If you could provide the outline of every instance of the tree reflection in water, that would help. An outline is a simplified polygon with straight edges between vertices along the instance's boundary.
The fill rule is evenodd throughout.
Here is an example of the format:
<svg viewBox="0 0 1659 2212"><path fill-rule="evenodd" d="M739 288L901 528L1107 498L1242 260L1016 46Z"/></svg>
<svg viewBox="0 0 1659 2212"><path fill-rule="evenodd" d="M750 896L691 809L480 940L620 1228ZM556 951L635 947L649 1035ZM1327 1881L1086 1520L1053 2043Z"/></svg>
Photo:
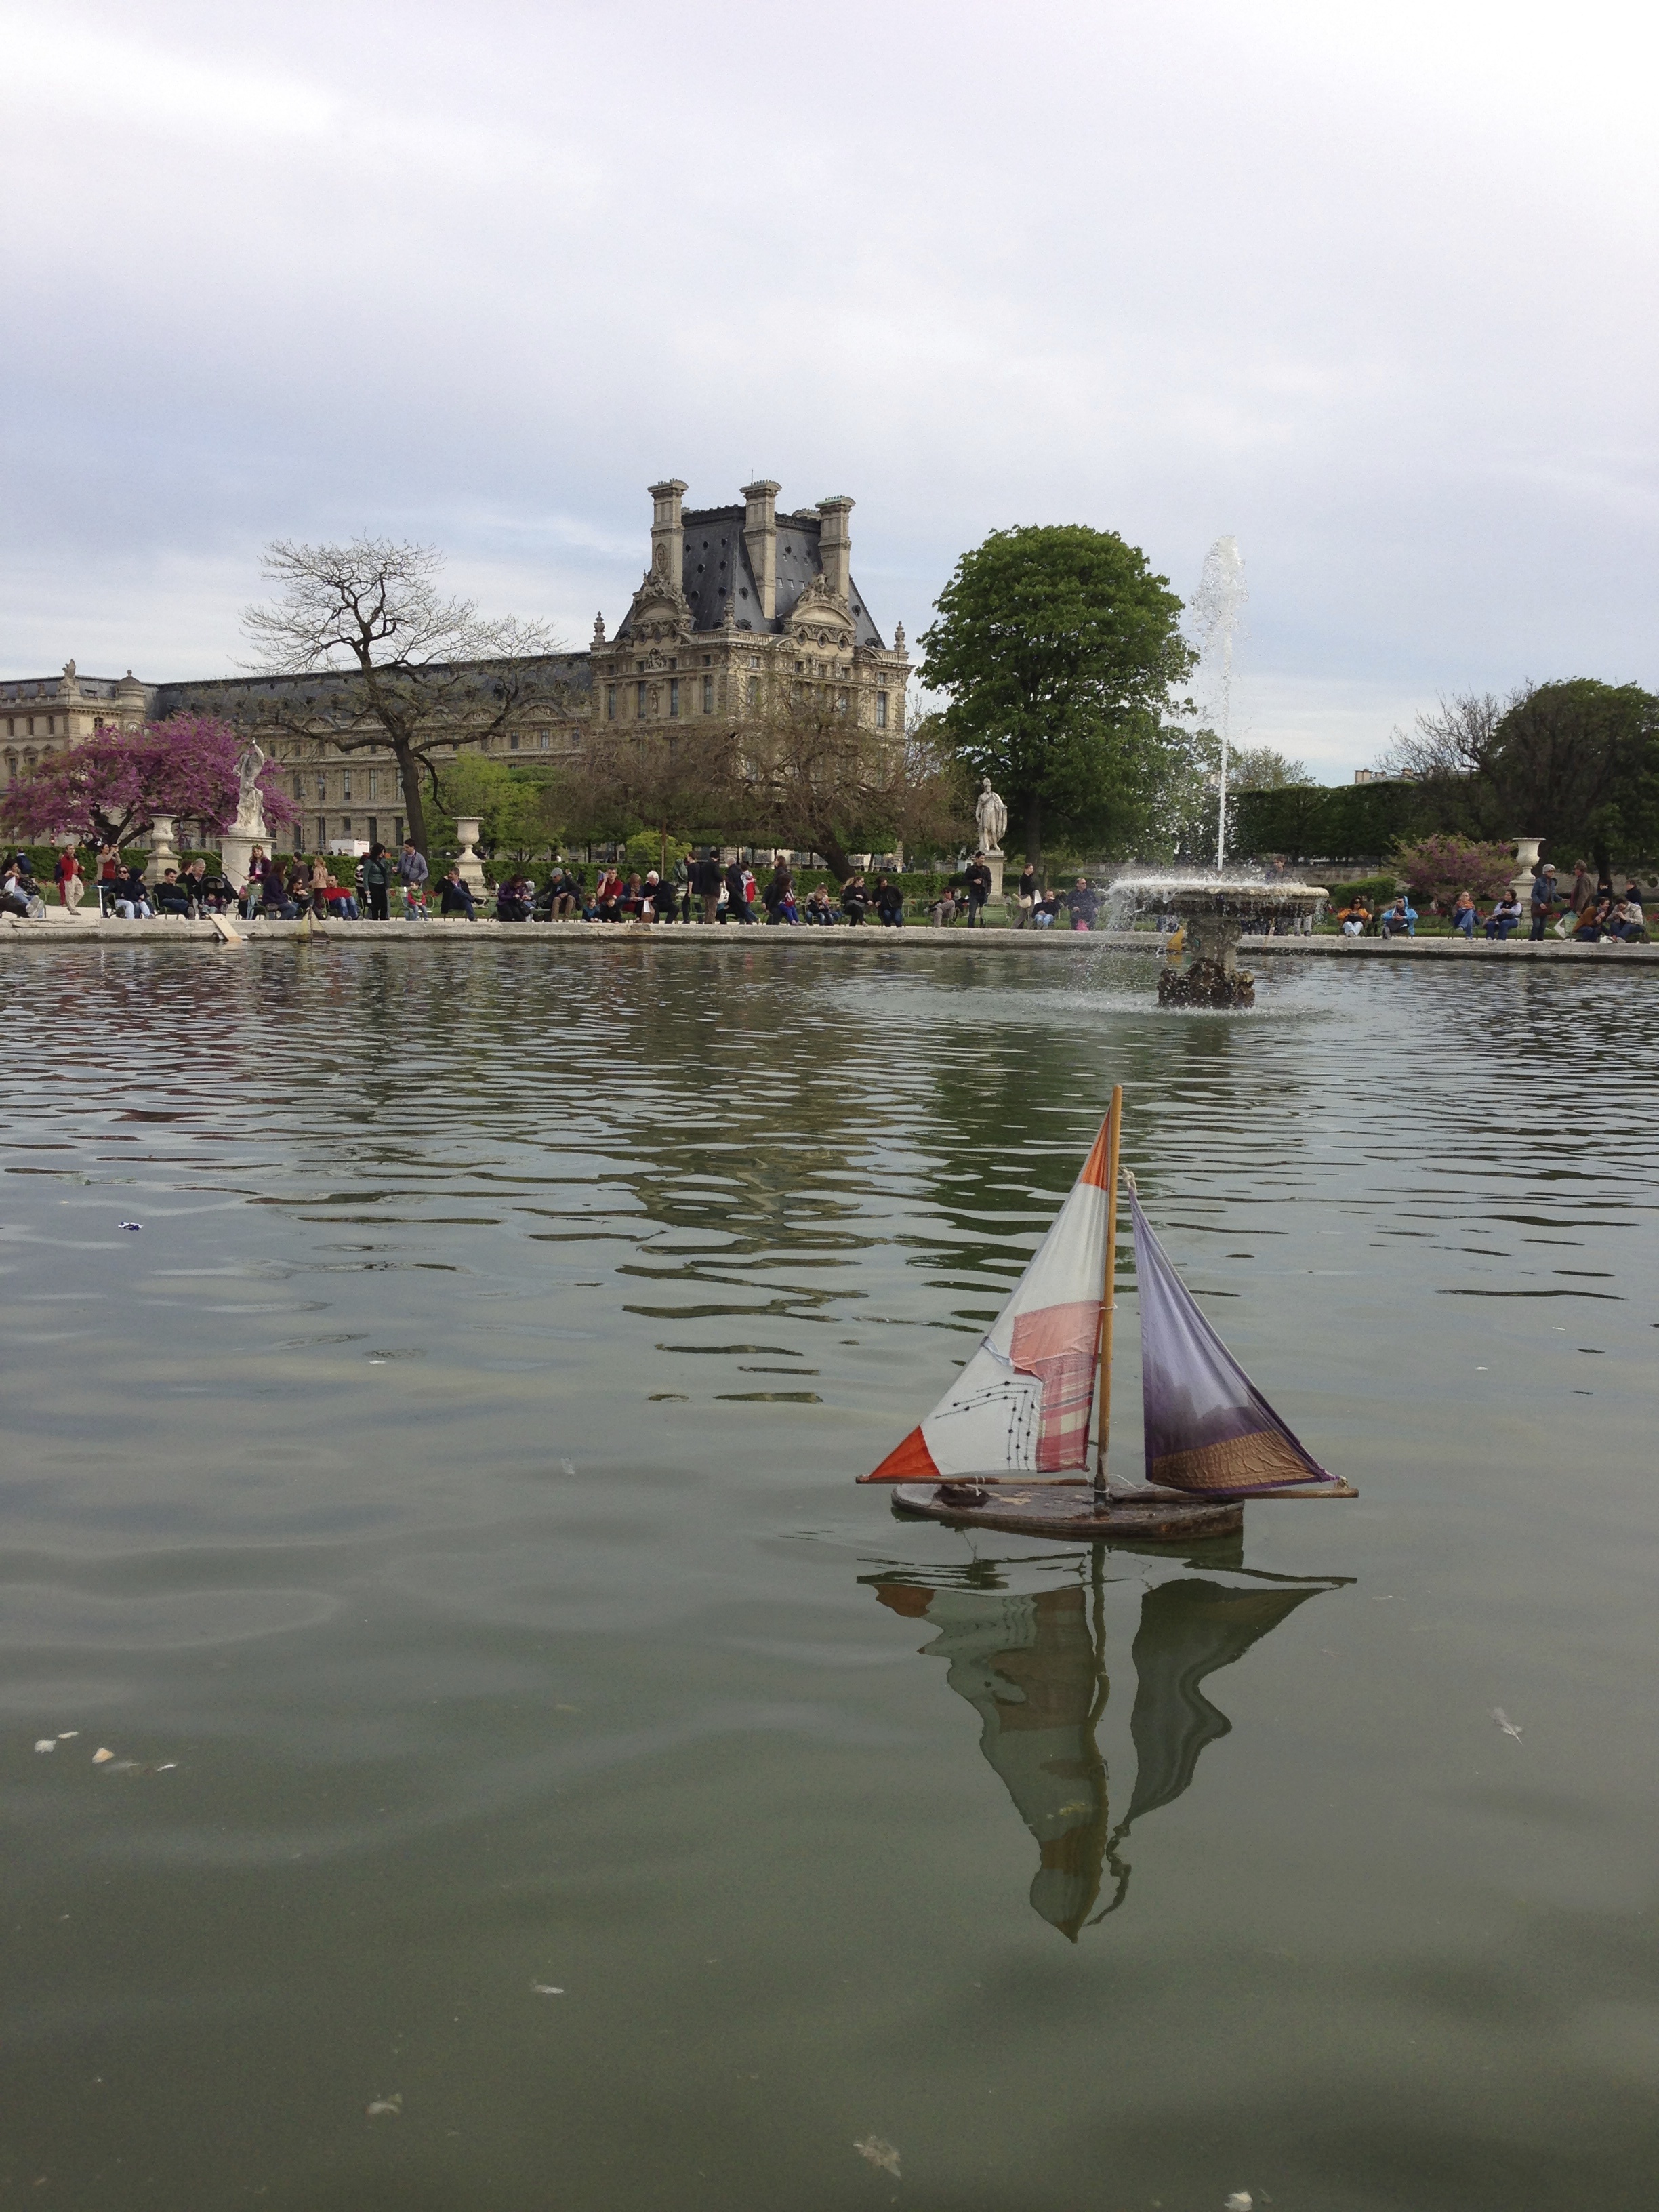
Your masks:
<svg viewBox="0 0 1659 2212"><path fill-rule="evenodd" d="M974 1706L981 1719L981 1747L1038 1844L1041 1861L1030 1893L1034 1910L1069 1939L1123 1903L1131 1872L1120 1850L1135 1820L1186 1792L1204 1747L1231 1732L1231 1723L1202 1692L1206 1677L1235 1662L1309 1598L1352 1578L1219 1580L1200 1575L1181 1576L1143 1589L1130 1656L1136 1680L1130 1730L1136 1775L1125 1819L1111 1827L1107 1768L1097 1736L1109 1698L1105 1589L1098 1553L1091 1588L1079 1583L1025 1594L982 1586L982 1571L948 1583L900 1573L866 1577L882 1604L936 1631L921 1653L946 1660L949 1686ZM1104 1908L1095 1911L1109 1873L1113 1885Z"/></svg>

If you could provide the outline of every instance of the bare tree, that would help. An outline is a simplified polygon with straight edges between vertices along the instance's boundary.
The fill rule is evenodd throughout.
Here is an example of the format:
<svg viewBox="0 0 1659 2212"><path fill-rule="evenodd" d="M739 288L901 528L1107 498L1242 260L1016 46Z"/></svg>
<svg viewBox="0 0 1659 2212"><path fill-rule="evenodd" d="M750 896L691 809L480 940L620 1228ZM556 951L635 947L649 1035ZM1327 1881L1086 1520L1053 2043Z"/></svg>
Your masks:
<svg viewBox="0 0 1659 2212"><path fill-rule="evenodd" d="M561 773L552 805L566 824L613 836L647 825L712 842L763 844L819 853L840 878L849 873L851 849L941 842L960 835L969 816L960 769L939 722L932 720L901 734L874 731L833 706L815 702L761 714L740 725L681 732L598 730L588 738L580 763Z"/></svg>
<svg viewBox="0 0 1659 2212"><path fill-rule="evenodd" d="M363 536L343 544L308 545L277 540L267 549L262 570L280 594L272 604L249 607L243 620L263 672L292 676L331 672L343 679L325 720L301 717L276 702L268 720L294 734L315 737L343 753L389 745L397 761L410 836L422 852L428 842L422 781L435 785L434 756L486 741L530 700L550 695L557 682L546 663L557 642L542 624L482 617L471 600L444 596L438 583L442 558L434 549Z"/></svg>
<svg viewBox="0 0 1659 2212"><path fill-rule="evenodd" d="M1522 687L1501 702L1494 695L1457 694L1442 697L1435 712L1419 714L1412 733L1396 729L1376 765L1382 775L1429 782L1483 777L1489 772L1496 751L1498 731L1506 715L1527 697L1530 687Z"/></svg>
<svg viewBox="0 0 1659 2212"><path fill-rule="evenodd" d="M734 760L736 796L743 813L772 843L818 852L837 878L850 873L850 850L937 844L962 835L971 814L965 773L947 738L942 718L927 718L897 736L870 728L819 694L772 713L744 731Z"/></svg>

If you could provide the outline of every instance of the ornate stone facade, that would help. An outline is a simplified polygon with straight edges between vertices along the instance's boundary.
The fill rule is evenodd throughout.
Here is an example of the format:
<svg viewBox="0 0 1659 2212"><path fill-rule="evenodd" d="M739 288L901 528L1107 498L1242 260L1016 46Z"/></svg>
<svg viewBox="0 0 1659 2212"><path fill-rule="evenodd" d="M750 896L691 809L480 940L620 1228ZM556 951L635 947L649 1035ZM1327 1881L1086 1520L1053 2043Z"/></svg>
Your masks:
<svg viewBox="0 0 1659 2212"><path fill-rule="evenodd" d="M850 498L834 497L780 516L771 479L744 486L740 504L686 511L684 483L675 478L653 485L649 565L612 637L599 616L588 651L546 656L523 664L525 699L485 748L492 758L547 762L580 750L593 726L641 726L668 738L680 724L723 720L731 726L796 703L848 713L869 729L902 733L909 665L902 624L884 642L851 574ZM79 678L70 661L60 678L0 681L0 765L5 785L46 753L78 742L101 724L131 725L180 712L211 714L260 732L301 815L303 842L311 850L343 840L402 838L401 793L389 747L339 751L329 743L329 730L362 729L353 681L344 672L144 684L135 678ZM466 742L461 715L455 739Z"/></svg>
<svg viewBox="0 0 1659 2212"><path fill-rule="evenodd" d="M744 488L742 505L684 511L685 483L675 478L650 487L653 512L650 564L615 637L607 642L600 618L589 655L594 720L666 727L708 717L737 725L769 709L808 700L850 714L866 726L902 732L908 668L902 624L884 644L850 574L850 499L838 496L779 517L776 482L763 479Z"/></svg>

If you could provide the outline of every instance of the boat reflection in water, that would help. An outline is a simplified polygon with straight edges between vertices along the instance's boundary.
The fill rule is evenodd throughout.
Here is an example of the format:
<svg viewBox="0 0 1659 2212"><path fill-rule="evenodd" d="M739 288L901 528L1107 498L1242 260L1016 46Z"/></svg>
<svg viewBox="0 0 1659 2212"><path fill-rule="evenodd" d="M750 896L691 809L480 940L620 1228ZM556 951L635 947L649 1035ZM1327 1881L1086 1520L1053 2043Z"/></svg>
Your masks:
<svg viewBox="0 0 1659 2212"><path fill-rule="evenodd" d="M946 1660L949 1686L976 1709L981 1723L981 1747L1040 1848L1030 1900L1041 1917L1074 1942L1084 1926L1116 1909L1126 1896L1130 1871L1120 1850L1135 1821L1185 1793L1204 1747L1231 1731L1231 1723L1202 1693L1206 1677L1237 1661L1308 1599L1352 1578L1289 1579L1238 1571L1239 1580L1187 1574L1156 1584L1104 1583L1098 1563L1091 1587L1075 1583L1024 1594L983 1585L984 1565L948 1582L908 1573L866 1577L883 1605L935 1631L921 1653ZM1139 1597L1130 1653L1136 1681L1130 1729L1136 1772L1126 1815L1112 1827L1106 1765L1097 1737L1110 1695L1106 1662L1109 1619ZM1109 1875L1111 1893L1097 1911Z"/></svg>

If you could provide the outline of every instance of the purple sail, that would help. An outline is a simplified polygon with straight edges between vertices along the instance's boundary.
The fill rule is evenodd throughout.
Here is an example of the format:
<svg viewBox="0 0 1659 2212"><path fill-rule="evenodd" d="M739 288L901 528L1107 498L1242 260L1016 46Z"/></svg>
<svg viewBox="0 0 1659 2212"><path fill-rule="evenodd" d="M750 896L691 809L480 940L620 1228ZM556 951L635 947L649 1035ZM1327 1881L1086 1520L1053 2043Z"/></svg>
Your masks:
<svg viewBox="0 0 1659 2212"><path fill-rule="evenodd" d="M1291 1486L1335 1480L1310 1455L1250 1382L1216 1334L1172 1267L1132 1194L1141 1322L1146 1468L1149 1483L1203 1495L1241 1496Z"/></svg>

